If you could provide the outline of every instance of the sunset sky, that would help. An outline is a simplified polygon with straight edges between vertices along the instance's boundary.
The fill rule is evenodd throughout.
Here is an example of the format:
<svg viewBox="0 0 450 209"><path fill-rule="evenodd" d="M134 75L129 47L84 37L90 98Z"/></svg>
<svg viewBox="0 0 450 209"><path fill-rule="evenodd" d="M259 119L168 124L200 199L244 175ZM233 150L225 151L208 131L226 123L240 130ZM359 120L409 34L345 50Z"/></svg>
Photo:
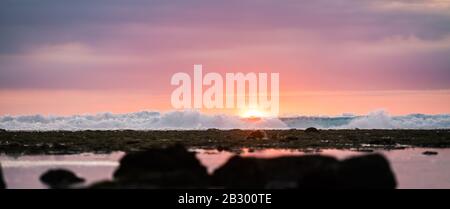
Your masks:
<svg viewBox="0 0 450 209"><path fill-rule="evenodd" d="M229 0L220 2L207 0L150 1L86 0L70 1L28 0L1 0L0 5L0 115L45 114L57 114L64 115L103 112L115 112L120 113L148 110L171 111L170 94L175 87L170 85L170 77L177 72L193 73L193 64L203 64L203 72L278 72L280 76L280 114L319 115L335 115L344 113L365 114L376 109L384 109L395 115L414 113L438 114L450 112L450 0L316 0L312 1L284 0Z"/></svg>

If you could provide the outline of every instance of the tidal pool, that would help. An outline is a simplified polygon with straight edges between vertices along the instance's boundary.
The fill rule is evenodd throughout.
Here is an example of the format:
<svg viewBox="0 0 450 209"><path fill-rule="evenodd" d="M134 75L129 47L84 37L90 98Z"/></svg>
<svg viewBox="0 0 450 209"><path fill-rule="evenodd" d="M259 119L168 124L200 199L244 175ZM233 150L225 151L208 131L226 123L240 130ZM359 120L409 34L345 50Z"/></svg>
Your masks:
<svg viewBox="0 0 450 209"><path fill-rule="evenodd" d="M48 188L38 180L40 175L49 169L56 168L63 168L71 170L87 180L83 185L87 185L100 180L112 179L112 174L118 165L118 161L125 154L122 152L114 152L110 154L99 154L87 153L68 155L30 155L20 156L0 155L0 160L3 170L3 174L8 188ZM450 188L450 149L406 148L408 149L388 150L374 150L375 153L380 153L387 157L396 176L398 183L398 188ZM305 150L269 149L258 150L246 149L242 149L239 155L266 158L282 156L303 155L319 154L322 155L333 156L339 159L343 159L354 156L367 154L368 153L354 150L348 150L328 149L304 151ZM225 151L194 149L198 158L207 168L210 173L225 163L234 153ZM423 151L437 151L438 155L423 155Z"/></svg>

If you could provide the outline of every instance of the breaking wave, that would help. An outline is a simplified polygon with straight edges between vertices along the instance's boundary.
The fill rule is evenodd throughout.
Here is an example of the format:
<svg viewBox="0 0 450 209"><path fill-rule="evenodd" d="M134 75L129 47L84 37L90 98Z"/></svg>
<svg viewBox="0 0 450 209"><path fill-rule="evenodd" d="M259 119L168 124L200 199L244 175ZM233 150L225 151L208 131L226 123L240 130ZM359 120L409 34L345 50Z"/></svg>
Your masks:
<svg viewBox="0 0 450 209"><path fill-rule="evenodd" d="M249 120L243 119L237 116L223 115L208 115L193 111L178 111L161 113L161 112L142 111L133 113L122 114L102 113L91 115L55 116L32 115L20 116L0 116L0 129L13 130L115 130L122 129L145 130L178 129L207 129L211 128L224 129L282 129L315 127L325 129L352 129L356 128L365 129L445 129L450 128L450 114L444 114L436 115L414 114L399 116L391 116L383 111L376 111L363 116L354 116L350 115L342 116L303 116L272 118L265 118L258 120Z"/></svg>
<svg viewBox="0 0 450 209"><path fill-rule="evenodd" d="M295 128L301 128L314 127L326 129L353 129L357 128L362 129L446 129L450 128L450 114L427 115L425 114L412 114L400 116L391 116L383 110L372 112L364 116L348 116L326 117L304 117L282 118L280 119L286 123L288 127Z"/></svg>

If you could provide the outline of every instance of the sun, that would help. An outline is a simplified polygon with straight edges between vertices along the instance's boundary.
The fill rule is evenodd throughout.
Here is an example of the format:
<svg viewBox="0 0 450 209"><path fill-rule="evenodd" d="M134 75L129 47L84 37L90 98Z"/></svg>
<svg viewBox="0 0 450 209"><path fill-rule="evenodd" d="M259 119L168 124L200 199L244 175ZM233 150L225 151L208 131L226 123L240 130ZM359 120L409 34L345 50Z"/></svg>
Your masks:
<svg viewBox="0 0 450 209"><path fill-rule="evenodd" d="M246 118L261 118L266 116L267 115L263 112L259 110L255 109L248 109L250 110L243 111L243 114L242 112L241 117Z"/></svg>

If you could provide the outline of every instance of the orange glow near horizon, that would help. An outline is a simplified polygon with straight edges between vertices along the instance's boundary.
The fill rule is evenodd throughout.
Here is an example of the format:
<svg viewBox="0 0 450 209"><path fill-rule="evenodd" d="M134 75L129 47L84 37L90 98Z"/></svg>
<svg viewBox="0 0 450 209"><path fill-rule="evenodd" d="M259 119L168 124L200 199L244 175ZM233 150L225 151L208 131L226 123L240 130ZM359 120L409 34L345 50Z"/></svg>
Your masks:
<svg viewBox="0 0 450 209"><path fill-rule="evenodd" d="M384 109L392 115L401 115L414 113L433 114L450 114L450 90L428 90L426 91L312 91L296 93L281 92L280 99L280 115L339 115L343 113L351 113L361 115L379 109ZM26 115L33 114L56 115L93 114L100 112L125 113L147 110L152 111L173 111L170 102L170 94L152 94L147 92L137 91L100 91L60 90L0 90L0 115ZM200 111L209 114L230 114L245 117L258 117L265 116L263 111L257 110L215 109L204 109Z"/></svg>

